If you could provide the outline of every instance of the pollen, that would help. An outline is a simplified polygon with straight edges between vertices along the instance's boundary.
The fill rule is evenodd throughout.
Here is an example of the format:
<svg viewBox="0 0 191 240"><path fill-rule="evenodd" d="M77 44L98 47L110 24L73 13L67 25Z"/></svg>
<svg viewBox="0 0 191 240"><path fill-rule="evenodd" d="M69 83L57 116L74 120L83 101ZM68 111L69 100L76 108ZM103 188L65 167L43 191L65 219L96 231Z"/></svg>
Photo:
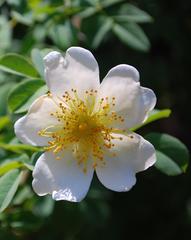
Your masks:
<svg viewBox="0 0 191 240"><path fill-rule="evenodd" d="M117 129L117 130L112 127L115 123L120 123L124 121L123 117L118 115L114 110L115 102L116 101L115 97L110 98L107 96L97 99L97 90L92 89L84 92L83 99L79 97L76 89L71 89L70 91L66 91L62 97L54 97L49 93L48 95L55 103L57 107L56 111L49 113L51 117L56 119L59 124L52 125L38 132L39 135L50 139L45 150L53 152L56 156L54 158L60 161L64 155L64 151L68 150L72 150L73 157L76 159L77 163L84 173L86 173L87 167L91 164L93 169L95 169L99 166L104 166L106 163L104 158L108 153L108 151L114 147L113 139L123 140L123 138L113 136L113 132L123 133L124 130ZM112 156L116 156L116 154L112 152Z"/></svg>
<svg viewBox="0 0 191 240"><path fill-rule="evenodd" d="M81 123L79 126L79 130L81 131L85 131L86 130L88 126L87 123Z"/></svg>

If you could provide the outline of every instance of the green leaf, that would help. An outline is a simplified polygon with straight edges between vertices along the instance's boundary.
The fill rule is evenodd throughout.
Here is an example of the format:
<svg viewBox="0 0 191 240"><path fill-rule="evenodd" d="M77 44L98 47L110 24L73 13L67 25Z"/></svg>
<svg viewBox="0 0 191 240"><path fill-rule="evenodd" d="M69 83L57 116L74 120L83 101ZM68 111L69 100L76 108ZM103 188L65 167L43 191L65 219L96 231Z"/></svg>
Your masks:
<svg viewBox="0 0 191 240"><path fill-rule="evenodd" d="M77 14L77 16L79 16L81 18L87 18L93 16L97 11L96 7L86 7L85 10L84 10Z"/></svg>
<svg viewBox="0 0 191 240"><path fill-rule="evenodd" d="M13 10L12 12L11 10L11 15L13 19L20 23L28 26L32 25L33 21L34 21L32 12L28 12L23 14L20 14L20 13Z"/></svg>
<svg viewBox="0 0 191 240"><path fill-rule="evenodd" d="M150 43L147 37L143 31L137 24L133 23L126 24L120 25L116 23L116 24L113 25L113 32L117 35L120 40L129 46L137 50L144 51L148 51L150 47Z"/></svg>
<svg viewBox="0 0 191 240"><path fill-rule="evenodd" d="M104 23L103 26L102 24L95 36L93 40L92 46L93 48L97 48L100 44L104 38L105 36L109 31L112 27L113 21L111 18L107 18Z"/></svg>
<svg viewBox="0 0 191 240"><path fill-rule="evenodd" d="M1 212L7 208L15 194L20 182L22 176L22 172L21 172L17 169L10 171L4 175L0 178L0 190L1 188L0 195L0 212Z"/></svg>
<svg viewBox="0 0 191 240"><path fill-rule="evenodd" d="M44 198L37 201L33 209L33 213L38 216L41 217L47 217L53 212L55 201L49 196L45 196Z"/></svg>
<svg viewBox="0 0 191 240"><path fill-rule="evenodd" d="M26 103L16 110L15 113L21 113L26 112L34 101L41 96L47 93L48 89L46 85L45 85L41 87L26 101Z"/></svg>
<svg viewBox="0 0 191 240"><path fill-rule="evenodd" d="M0 148L1 148L8 151L16 153L23 153L21 152L26 151L37 152L41 150L41 148L36 147L28 145L20 144L7 144L0 142Z"/></svg>
<svg viewBox="0 0 191 240"><path fill-rule="evenodd" d="M188 166L189 158L189 153L187 147L178 139L167 134L157 133L151 133L147 135L146 134L145 138L154 145L155 149L156 149L157 161L155 165L160 171L170 176L172 176L180 174L186 171L186 170Z"/></svg>
<svg viewBox="0 0 191 240"><path fill-rule="evenodd" d="M40 51L43 59L48 53L49 53L55 50L52 48L45 48L41 50Z"/></svg>
<svg viewBox="0 0 191 240"><path fill-rule="evenodd" d="M35 48L35 50L34 48L31 52L31 55L32 61L34 65L38 71L40 75L42 78L43 80L44 78L44 65L43 58L42 54L40 50Z"/></svg>
<svg viewBox="0 0 191 240"><path fill-rule="evenodd" d="M0 6L6 1L4 0L0 0Z"/></svg>
<svg viewBox="0 0 191 240"><path fill-rule="evenodd" d="M11 41L12 29L10 24L7 18L2 15L0 17L0 47L1 45L0 50L0 54L2 50L8 50L11 45Z"/></svg>
<svg viewBox="0 0 191 240"><path fill-rule="evenodd" d="M72 45L76 45L77 43L77 33L75 28L71 23L70 21L65 21L65 23L63 24L57 24L55 25L50 28L49 35L50 37L58 47L65 50L66 49ZM63 37L64 35L64 39Z"/></svg>
<svg viewBox="0 0 191 240"><path fill-rule="evenodd" d="M11 5L19 6L21 3L21 1L19 0L7 0L7 2Z"/></svg>
<svg viewBox="0 0 191 240"><path fill-rule="evenodd" d="M1 98L0 105L0 116L2 116L6 115L7 111L7 100L10 90L15 84L12 82L8 82L8 83L1 85L0 86L0 94Z"/></svg>
<svg viewBox="0 0 191 240"><path fill-rule="evenodd" d="M120 15L114 17L116 21L125 22L135 22L139 23L152 22L153 20L153 19L149 14L133 5L126 3L128 4L123 4L121 7Z"/></svg>
<svg viewBox="0 0 191 240"><path fill-rule="evenodd" d="M86 0L84 1L90 4L90 5L95 6L100 3L98 2L101 0Z"/></svg>
<svg viewBox="0 0 191 240"><path fill-rule="evenodd" d="M90 1L88 2L92 5L90 7L86 7L85 10L83 10L79 13L76 15L82 18L86 18L91 17L95 14L99 12L105 10L103 9L119 3L125 0L105 0L103 1Z"/></svg>
<svg viewBox="0 0 191 240"><path fill-rule="evenodd" d="M17 75L31 77L29 78L34 78L38 76L38 74L36 70L30 62L24 57L20 55L12 53L8 54L1 56L0 61L0 70Z"/></svg>
<svg viewBox="0 0 191 240"><path fill-rule="evenodd" d="M11 170L22 167L24 166L28 168L28 167L24 165L28 163L26 162L30 162L29 159L28 155L26 154L22 154L16 157L10 157L9 159L9 157L3 160L2 164L0 166L0 175L2 175Z"/></svg>
<svg viewBox="0 0 191 240"><path fill-rule="evenodd" d="M36 25L35 26L35 27L32 33L33 35L33 39L34 37L35 42L44 42L47 34L47 27L45 27L44 23ZM41 52L40 49L39 51Z"/></svg>
<svg viewBox="0 0 191 240"><path fill-rule="evenodd" d="M13 203L15 205L19 205L21 204L26 200L32 197L33 195L32 189L27 185L26 184L23 188L19 189L19 190L14 198Z"/></svg>
<svg viewBox="0 0 191 240"><path fill-rule="evenodd" d="M23 163L21 162L16 161L12 161L12 162L5 163L2 165L0 165L0 175L2 175L11 170L19 168L23 166Z"/></svg>
<svg viewBox="0 0 191 240"><path fill-rule="evenodd" d="M7 116L2 116L4 117L0 117L0 131L10 123L10 118Z"/></svg>
<svg viewBox="0 0 191 240"><path fill-rule="evenodd" d="M24 163L24 165L28 170L33 171L34 170L34 166L30 164L26 163Z"/></svg>
<svg viewBox="0 0 191 240"><path fill-rule="evenodd" d="M33 79L35 80L31 80L23 81L17 85L16 86L10 93L8 99L8 105L9 111L19 113L26 111L33 101L38 97L47 91L47 89L48 88L44 87L44 81L37 79ZM23 105L25 106L23 109ZM42 88L43 86L43 90ZM22 110L21 108L22 106Z"/></svg>
<svg viewBox="0 0 191 240"><path fill-rule="evenodd" d="M181 168L169 157L163 153L159 151L156 151L157 162L155 163L155 167L161 171L162 172L170 176L173 176L181 174L182 172Z"/></svg>
<svg viewBox="0 0 191 240"><path fill-rule="evenodd" d="M103 0L105 1L101 1L101 6L105 7L103 8L109 7L113 5L117 4L124 1L125 0Z"/></svg>
<svg viewBox="0 0 191 240"><path fill-rule="evenodd" d="M167 118L170 116L171 112L171 110L169 109L157 110L159 109L154 109L149 115L148 119L143 123L142 124L135 127L130 130L135 131L144 126L150 123L160 119Z"/></svg>

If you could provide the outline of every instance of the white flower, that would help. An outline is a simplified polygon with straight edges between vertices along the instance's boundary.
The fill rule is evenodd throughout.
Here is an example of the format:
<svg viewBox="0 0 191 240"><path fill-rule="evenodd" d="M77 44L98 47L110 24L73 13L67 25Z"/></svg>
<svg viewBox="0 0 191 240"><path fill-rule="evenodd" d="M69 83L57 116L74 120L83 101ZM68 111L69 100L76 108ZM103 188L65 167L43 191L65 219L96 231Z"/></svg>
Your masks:
<svg viewBox="0 0 191 240"><path fill-rule="evenodd" d="M119 65L111 69L101 83L99 81L99 70L97 62L93 56L88 50L78 47L72 47L67 50L65 58L58 52L53 51L44 58L45 68L45 77L50 92L46 95L42 96L35 101L30 108L27 115L18 120L15 125L15 132L17 136L23 143L41 146L45 146L45 153L41 155L36 164L33 173L34 180L32 184L35 192L41 196L48 194L52 194L52 198L56 200L66 200L76 202L81 201L85 196L88 190L95 170L98 178L106 188L116 191L127 191L135 184L136 180L135 174L146 169L155 163L156 159L154 147L147 141L137 134L130 131L131 128L143 122L147 118L148 114L154 107L156 103L156 97L151 89L140 87L138 71L134 67L127 65Z"/></svg>

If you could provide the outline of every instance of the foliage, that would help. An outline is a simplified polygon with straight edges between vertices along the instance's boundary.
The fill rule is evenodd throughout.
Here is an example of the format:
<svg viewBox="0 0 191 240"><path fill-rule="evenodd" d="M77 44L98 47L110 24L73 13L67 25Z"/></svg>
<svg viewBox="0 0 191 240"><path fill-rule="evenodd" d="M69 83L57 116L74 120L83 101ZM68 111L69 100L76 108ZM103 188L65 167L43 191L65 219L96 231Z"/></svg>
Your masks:
<svg viewBox="0 0 191 240"><path fill-rule="evenodd" d="M31 189L31 171L42 149L21 144L15 137L13 129L14 122L27 111L33 101L41 95L47 92L44 80L43 56L52 49L58 48L63 51L73 45L81 45L90 49L100 51L101 47L114 41L121 41L121 44L134 50L142 52L148 52L151 45L149 40L142 27L143 22L152 24L153 19L149 14L141 9L136 5L120 0L76 0L72 1L50 0L45 1L35 0L24 1L16 0L0 1L1 12L0 21L0 94L1 98L0 105L0 209L1 213L0 220L2 227L0 231L0 238L16 239L20 235L24 240L26 235L52 225L50 221L55 221L62 228L62 220L65 228L64 239L73 239L80 234L81 239L88 239L92 231L102 229L110 214L112 197L111 193L97 185L96 179L94 179L93 186L86 200L74 207L69 203L59 204L53 202L49 196L42 198L36 197ZM173 176L185 173L188 167L189 155L187 148L180 140L167 134L154 132L145 134L145 138L153 144L157 151L157 158L156 169L169 176ZM148 124L161 119L170 117L171 109L155 109L150 115L146 122L132 130L133 131L149 129ZM59 236L59 232L51 235L49 239ZM89 229L85 229L87 224L91 225ZM64 213L60 216L60 208ZM48 237L48 233L43 235ZM8 233L11 228L12 232ZM80 218L80 222L76 220Z"/></svg>
<svg viewBox="0 0 191 240"><path fill-rule="evenodd" d="M126 44L138 50L147 51L150 45L148 39L145 34L137 24L152 22L152 17L147 13L133 5L122 0L86 1L75 0L73 1L51 1L51 0L42 2L41 0L32 1L6 1L11 8L10 14L12 19L8 21L6 16L2 15L1 23L2 27L1 34L3 44L1 47L1 51L10 47L12 26L16 29L19 24L25 25L29 28L22 41L17 40L17 47L19 51L26 52L30 51L35 46L41 46L47 41L52 41L54 45L63 50L72 45L77 45L82 42L86 46L89 48L98 48L103 41L107 41L106 34L113 33Z"/></svg>

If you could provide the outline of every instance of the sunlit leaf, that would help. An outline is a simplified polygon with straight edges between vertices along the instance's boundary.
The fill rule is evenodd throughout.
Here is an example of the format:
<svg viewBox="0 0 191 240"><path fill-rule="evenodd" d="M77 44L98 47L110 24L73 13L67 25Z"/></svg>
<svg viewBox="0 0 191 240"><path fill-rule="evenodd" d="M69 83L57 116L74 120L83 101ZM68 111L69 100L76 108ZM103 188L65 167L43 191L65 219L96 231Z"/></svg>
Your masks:
<svg viewBox="0 0 191 240"><path fill-rule="evenodd" d="M35 50L34 48L31 52L32 61L34 65L38 71L40 75L42 78L43 80L44 78L44 65L43 58L42 54L40 50L35 48Z"/></svg>
<svg viewBox="0 0 191 240"><path fill-rule="evenodd" d="M91 17L95 14L99 12L102 12L104 8L110 7L111 6L115 4L117 4L125 0L105 0L103 1L90 1L88 2L92 5L89 7L87 7L79 13L77 15L81 17L82 18L86 18Z"/></svg>
<svg viewBox="0 0 191 240"><path fill-rule="evenodd" d="M34 80L29 80L23 81L15 86L15 87L10 93L8 99L8 107L11 112L21 113L22 112L26 111L28 108L36 98L42 95L47 92L47 87L44 87L45 82L39 79L32 79Z"/></svg>
<svg viewBox="0 0 191 240"><path fill-rule="evenodd" d="M45 85L41 87L26 101L26 103L24 104L19 108L14 112L16 113L21 113L26 112L34 101L39 97L47 93L48 89L46 85Z"/></svg>
<svg viewBox="0 0 191 240"><path fill-rule="evenodd" d="M33 171L34 170L34 166L30 164L26 163L24 163L24 165L28 170Z"/></svg>
<svg viewBox="0 0 191 240"><path fill-rule="evenodd" d="M15 161L11 161L13 162L9 162L2 165L0 165L0 175L2 175L11 170L19 168L24 165L23 164L22 162Z"/></svg>
<svg viewBox="0 0 191 240"><path fill-rule="evenodd" d="M180 174L186 171L187 167L188 167L189 157L189 153L187 147L178 139L174 137L167 134L157 133L151 133L145 136L145 138L153 144L156 150L157 160L156 164L155 165L160 171L166 174L171 176Z"/></svg>
<svg viewBox="0 0 191 240"><path fill-rule="evenodd" d="M2 50L7 50L11 45L11 39L12 31L11 26L7 18L3 16L0 16L0 54Z"/></svg>
<svg viewBox="0 0 191 240"><path fill-rule="evenodd" d="M104 23L105 24L101 25L98 31L95 35L93 40L92 47L97 48L100 44L104 38L105 36L109 31L112 27L113 22L111 18L107 18Z"/></svg>
<svg viewBox="0 0 191 240"><path fill-rule="evenodd" d="M11 5L19 6L21 3L21 1L19 0L7 0L7 2Z"/></svg>
<svg viewBox="0 0 191 240"><path fill-rule="evenodd" d="M8 144L0 142L0 148L1 148L8 151L16 153L21 153L25 151L27 151L36 152L41 150L40 148L28 145L20 144Z"/></svg>
<svg viewBox="0 0 191 240"><path fill-rule="evenodd" d="M116 21L125 22L133 22L142 23L149 22L153 21L152 17L149 14L133 5L128 3L121 5L121 7L119 15L114 17Z"/></svg>
<svg viewBox="0 0 191 240"><path fill-rule="evenodd" d="M113 25L113 31L119 39L129 46L137 50L144 51L148 51L150 47L150 43L147 37L143 31L137 24L133 23L126 24L120 25L116 23L116 24Z"/></svg>
<svg viewBox="0 0 191 240"><path fill-rule="evenodd" d="M29 26L33 23L34 19L33 21L33 16L32 12L28 12L24 14L20 14L19 12L13 11L11 13L13 19L14 19L18 22L22 24L29 25Z"/></svg>
<svg viewBox="0 0 191 240"><path fill-rule="evenodd" d="M10 118L7 116L2 116L4 117L0 117L0 131L10 123Z"/></svg>
<svg viewBox="0 0 191 240"><path fill-rule="evenodd" d="M0 70L10 73L22 76L26 76L32 78L34 78L38 76L38 74L36 70L30 62L24 57L20 55L14 53L10 53L0 57Z"/></svg>
<svg viewBox="0 0 191 240"><path fill-rule="evenodd" d="M86 7L88 8L84 8L86 9L77 14L79 17L83 18L87 18L93 16L97 11L98 10L94 7Z"/></svg>
<svg viewBox="0 0 191 240"><path fill-rule="evenodd" d="M28 155L26 154L20 154L19 156L15 157L9 157L5 158L1 164L0 165L0 175L2 175L9 171L14 169L23 167L23 166L28 168L28 166L24 165L30 162L29 159Z"/></svg>
<svg viewBox="0 0 191 240"><path fill-rule="evenodd" d="M76 45L77 43L77 34L76 30L69 20L68 20L63 24L57 24L52 26L52 28L50 28L49 35L50 37L58 47L64 50L71 46L72 45Z"/></svg>
<svg viewBox="0 0 191 240"><path fill-rule="evenodd" d="M17 169L10 171L4 175L0 178L0 190L1 188L0 195L0 212L1 212L7 208L11 201L14 196L15 193L17 189L20 182L22 176L22 172L21 172Z"/></svg>
<svg viewBox="0 0 191 240"><path fill-rule="evenodd" d="M171 112L171 110L169 109L157 110L159 109L154 109L150 114L147 120L143 123L142 124L131 129L133 131L135 131L144 126L150 123L160 119L167 118L170 116Z"/></svg>
<svg viewBox="0 0 191 240"><path fill-rule="evenodd" d="M39 24L37 25L36 25L33 31L33 37L36 42L41 42L45 41L45 40L47 33L47 27L43 25L45 24ZM41 52L39 49L35 48L33 48L39 50ZM34 62L32 58L33 64ZM34 63L35 67L38 67L35 65ZM37 69L39 72L38 68Z"/></svg>

